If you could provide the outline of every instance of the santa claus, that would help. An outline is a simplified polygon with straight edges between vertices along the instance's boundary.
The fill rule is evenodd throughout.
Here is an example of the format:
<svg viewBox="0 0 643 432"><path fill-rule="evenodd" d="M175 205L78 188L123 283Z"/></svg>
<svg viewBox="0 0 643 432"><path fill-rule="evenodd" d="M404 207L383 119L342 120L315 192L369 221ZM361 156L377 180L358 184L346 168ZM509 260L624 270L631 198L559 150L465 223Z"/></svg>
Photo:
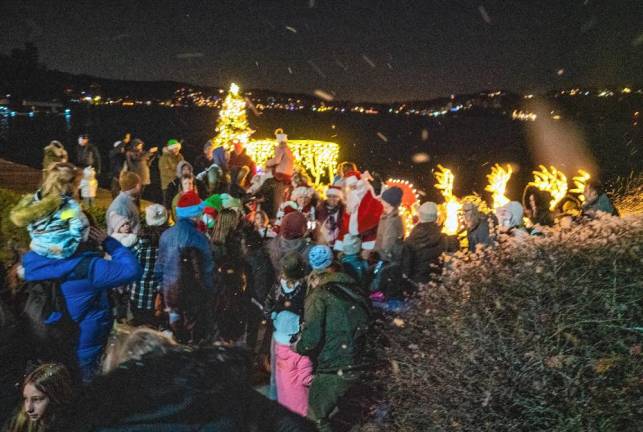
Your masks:
<svg viewBox="0 0 643 432"><path fill-rule="evenodd" d="M382 204L376 197L370 182L372 178L367 171L362 174L357 171L348 171L344 176L342 182L346 192L347 199L345 212L339 237L334 246L335 250L342 250L342 240L344 235L348 233L354 235L359 236L362 242L362 251L369 251L374 249L378 224L383 210Z"/></svg>

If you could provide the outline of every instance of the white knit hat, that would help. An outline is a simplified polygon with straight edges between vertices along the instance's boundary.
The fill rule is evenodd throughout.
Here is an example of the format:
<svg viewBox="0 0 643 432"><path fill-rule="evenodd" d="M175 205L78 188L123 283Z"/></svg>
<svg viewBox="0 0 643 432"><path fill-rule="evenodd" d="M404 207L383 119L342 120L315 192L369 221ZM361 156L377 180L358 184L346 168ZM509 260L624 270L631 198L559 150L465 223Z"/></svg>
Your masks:
<svg viewBox="0 0 643 432"><path fill-rule="evenodd" d="M291 200L296 200L300 197L305 197L312 198L314 191L312 188L304 186L299 186L292 191L291 196Z"/></svg>
<svg viewBox="0 0 643 432"><path fill-rule="evenodd" d="M327 189L326 194L327 197L332 196L336 197L340 199L344 199L344 194L341 187L336 185L332 185Z"/></svg>
<svg viewBox="0 0 643 432"><path fill-rule="evenodd" d="M167 221L168 217L167 211L165 207L159 204L152 204L146 208L145 212L145 216L146 222L148 226L160 226L164 225Z"/></svg>
<svg viewBox="0 0 643 432"><path fill-rule="evenodd" d="M420 207L418 211L419 215L419 220L421 223L434 222L437 220L438 210L437 205L432 202L424 202Z"/></svg>

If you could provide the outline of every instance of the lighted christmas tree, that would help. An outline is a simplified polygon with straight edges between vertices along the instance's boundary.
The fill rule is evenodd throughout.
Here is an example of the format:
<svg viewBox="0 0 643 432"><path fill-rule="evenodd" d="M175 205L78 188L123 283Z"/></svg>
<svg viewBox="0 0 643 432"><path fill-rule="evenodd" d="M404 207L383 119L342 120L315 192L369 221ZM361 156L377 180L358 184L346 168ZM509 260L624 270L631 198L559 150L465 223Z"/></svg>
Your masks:
<svg viewBox="0 0 643 432"><path fill-rule="evenodd" d="M213 146L216 148L222 145L230 149L232 139L237 139L244 143L248 143L249 137L255 132L249 126L246 113L246 101L240 94L239 86L232 82L229 91L223 103L216 126L217 135L213 139Z"/></svg>

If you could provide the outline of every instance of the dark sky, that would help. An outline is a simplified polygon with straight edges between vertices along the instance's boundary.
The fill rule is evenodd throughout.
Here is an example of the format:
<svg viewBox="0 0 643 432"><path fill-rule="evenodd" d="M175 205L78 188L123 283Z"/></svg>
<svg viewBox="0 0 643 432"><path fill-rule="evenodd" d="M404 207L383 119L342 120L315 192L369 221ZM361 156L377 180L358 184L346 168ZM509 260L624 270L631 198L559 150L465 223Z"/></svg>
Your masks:
<svg viewBox="0 0 643 432"><path fill-rule="evenodd" d="M62 1L0 0L0 53L32 40L40 48L42 61L51 68L112 78L154 80L169 79L209 85L226 85L234 79L245 88L263 88L281 91L312 93L316 88L335 93L338 99L381 101L419 99L497 88L521 91L536 91L573 85L634 84L643 78L643 0L606 0L507 0L503 1L429 0L248 0Z"/></svg>

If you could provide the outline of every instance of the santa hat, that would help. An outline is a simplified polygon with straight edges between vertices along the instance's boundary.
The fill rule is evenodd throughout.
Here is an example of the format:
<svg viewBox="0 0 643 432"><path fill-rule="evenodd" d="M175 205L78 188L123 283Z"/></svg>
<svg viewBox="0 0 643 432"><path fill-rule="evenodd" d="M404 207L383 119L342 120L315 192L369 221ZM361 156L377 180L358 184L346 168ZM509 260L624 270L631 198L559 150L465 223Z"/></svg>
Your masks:
<svg viewBox="0 0 643 432"><path fill-rule="evenodd" d="M193 191L189 191L182 194L179 199L176 208L176 212L177 218L190 218L199 217L203 211L203 203L197 193Z"/></svg>
<svg viewBox="0 0 643 432"><path fill-rule="evenodd" d="M345 186L349 187L354 185L361 179L361 175L359 171L350 171L345 174L343 179L344 183Z"/></svg>
<svg viewBox="0 0 643 432"><path fill-rule="evenodd" d="M344 196L343 191L341 187L336 185L330 185L326 192L326 196L329 197L333 196L343 200Z"/></svg>
<svg viewBox="0 0 643 432"><path fill-rule="evenodd" d="M275 136L278 143L285 142L287 142L287 134L284 133L283 129L279 128L275 130Z"/></svg>
<svg viewBox="0 0 643 432"><path fill-rule="evenodd" d="M304 186L299 186L292 191L291 196L291 200L296 200L301 197L305 197L312 198L314 191L312 188Z"/></svg>

